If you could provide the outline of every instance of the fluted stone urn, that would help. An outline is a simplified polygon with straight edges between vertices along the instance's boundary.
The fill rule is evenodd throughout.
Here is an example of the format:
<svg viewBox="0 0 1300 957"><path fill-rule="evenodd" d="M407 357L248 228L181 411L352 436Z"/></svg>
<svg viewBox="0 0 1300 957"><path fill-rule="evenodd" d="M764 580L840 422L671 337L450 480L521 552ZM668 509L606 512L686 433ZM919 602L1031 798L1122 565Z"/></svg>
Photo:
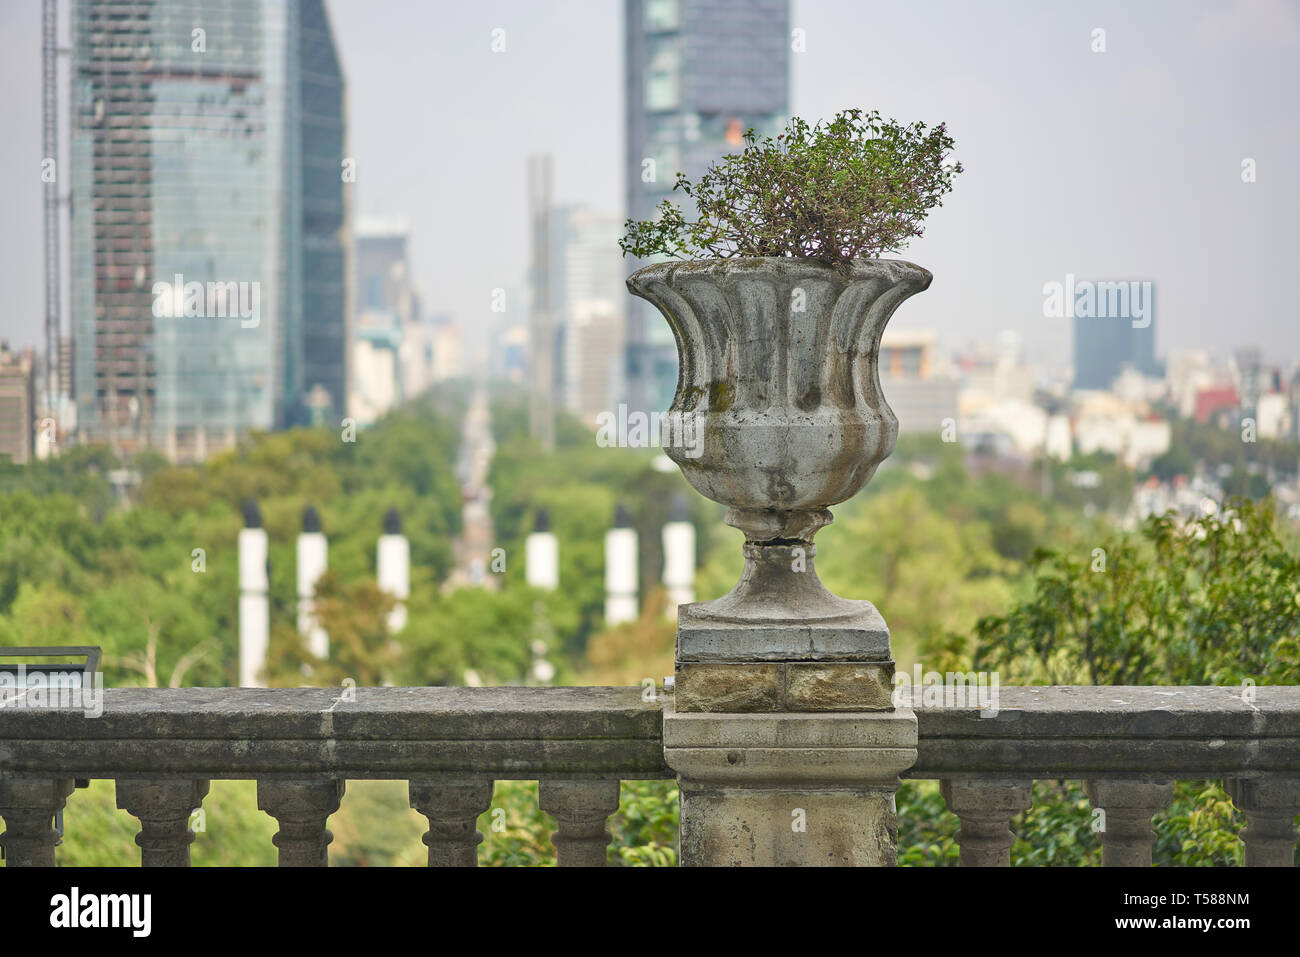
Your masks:
<svg viewBox="0 0 1300 957"><path fill-rule="evenodd" d="M745 567L739 583L723 598L680 606L676 654L676 710L685 711L889 710L893 670L887 624L870 601L840 598L823 587L814 570L814 535L833 519L828 507L855 496L894 448L898 423L882 392L878 374L879 343L887 321L904 300L930 286L931 272L909 262L876 259L855 261L845 269L793 258L733 258L649 265L628 277L628 290L658 307L673 328L680 356L679 379L669 421L680 420L682 441L665 444L665 451L700 494L730 507L725 520L745 533Z"/></svg>

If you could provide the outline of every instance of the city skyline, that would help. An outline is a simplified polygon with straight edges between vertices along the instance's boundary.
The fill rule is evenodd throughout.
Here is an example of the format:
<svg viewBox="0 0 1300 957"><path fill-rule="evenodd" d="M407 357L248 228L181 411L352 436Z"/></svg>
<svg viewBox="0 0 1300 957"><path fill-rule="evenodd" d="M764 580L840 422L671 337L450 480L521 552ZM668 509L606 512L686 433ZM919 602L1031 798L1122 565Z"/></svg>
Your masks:
<svg viewBox="0 0 1300 957"><path fill-rule="evenodd" d="M973 11L943 3L910 10L795 1L791 30L803 30L803 52L792 52L793 113L820 119L849 104L874 108L905 121L948 122L967 172L930 223L927 236L899 254L935 272L931 294L901 321L910 327L935 329L946 349L1015 328L1033 359L1063 369L1070 365L1068 321L1042 317L1043 285L1069 274L1154 282L1161 306L1158 355L1200 347L1226 358L1237 345L1258 345L1269 358L1290 362L1300 351L1300 321L1277 283L1239 281L1238 276L1283 274L1300 253L1300 190L1292 163L1300 138L1287 116L1287 91L1297 87L1298 9L1286 3L1154 4L1137 11L1102 3L1083 12L1043 11L1011 2ZM528 266L524 156L545 149L555 154L556 201L612 212L623 209L621 12L614 3L558 3L539 8L504 2L434 11L335 1L327 4L339 40L358 177L350 197L355 213L407 215L411 221L413 274L433 310L449 314L471 333L489 316L493 288L518 288ZM0 335L16 349L40 341L44 306L40 275L40 228L39 3L7 6L0 16L14 53L0 69L9 91L0 116L11 134L0 147L0 173L8 185L10 221L0 257L10 307L0 318ZM1243 183L1241 164L1255 160L1257 181ZM504 29L504 52L492 53L493 29ZM1105 30L1106 51L1093 53L1097 28Z"/></svg>

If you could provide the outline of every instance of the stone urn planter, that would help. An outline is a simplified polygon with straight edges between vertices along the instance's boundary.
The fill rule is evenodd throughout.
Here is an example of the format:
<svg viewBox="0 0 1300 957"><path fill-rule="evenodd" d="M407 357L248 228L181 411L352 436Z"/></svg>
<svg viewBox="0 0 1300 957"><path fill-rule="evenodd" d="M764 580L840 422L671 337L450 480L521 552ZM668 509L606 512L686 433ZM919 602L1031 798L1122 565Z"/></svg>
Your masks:
<svg viewBox="0 0 1300 957"><path fill-rule="evenodd" d="M674 330L680 358L678 386L670 412L692 439L664 449L699 493L730 508L725 520L745 533L743 577L723 598L680 606L676 654L676 710L681 711L889 711L893 669L886 621L869 601L843 599L826 590L815 573L813 537L833 519L828 507L856 495L894 448L898 423L883 395L878 375L879 342L889 318L903 301L928 287L933 276L922 267L898 260L859 259L842 270L814 261L789 258L734 258L657 264L642 268L627 279L628 290L658 307Z"/></svg>

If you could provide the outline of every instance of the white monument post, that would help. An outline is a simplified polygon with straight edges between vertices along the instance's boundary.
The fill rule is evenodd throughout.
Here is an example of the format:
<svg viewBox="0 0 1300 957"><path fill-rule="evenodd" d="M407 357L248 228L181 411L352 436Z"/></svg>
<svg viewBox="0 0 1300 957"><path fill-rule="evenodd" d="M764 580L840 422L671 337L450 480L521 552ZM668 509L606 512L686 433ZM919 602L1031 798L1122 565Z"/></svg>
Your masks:
<svg viewBox="0 0 1300 957"><path fill-rule="evenodd" d="M245 527L240 530L238 538L238 555L240 594L239 615L239 686L244 687L265 687L261 676L265 667L269 641L269 609L268 540L256 502L247 501L242 505Z"/></svg>
<svg viewBox="0 0 1300 957"><path fill-rule="evenodd" d="M696 567L696 539L694 526L690 521L689 506L684 496L678 494L673 497L669 521L663 526L662 537L664 564L663 581L668 597L667 617L675 619L679 605L692 603L695 599L694 582Z"/></svg>
<svg viewBox="0 0 1300 957"><path fill-rule="evenodd" d="M559 579L557 538L550 528L549 513L545 508L538 508L535 519L534 531L528 535L525 541L525 572L527 584L543 590L555 590L558 586Z"/></svg>
<svg viewBox="0 0 1300 957"><path fill-rule="evenodd" d="M410 596L410 548L408 538L402 533L401 518L396 508L389 508L384 517L384 534L379 537L377 549L377 575L379 588L398 599L388 616L387 622L390 632L397 633L405 627L407 620L405 602Z"/></svg>
<svg viewBox="0 0 1300 957"><path fill-rule="evenodd" d="M625 507L620 504L616 510L614 527L607 532L605 542L605 572L606 590L605 619L607 624L612 625L634 620L639 616L638 589L638 537Z"/></svg>
<svg viewBox="0 0 1300 957"><path fill-rule="evenodd" d="M297 540L298 631L307 639L308 650L317 657L323 659L328 657L328 636L315 620L314 612L315 588L316 582L328 567L328 544L322 529L319 513L313 506L307 506L303 513L303 528Z"/></svg>

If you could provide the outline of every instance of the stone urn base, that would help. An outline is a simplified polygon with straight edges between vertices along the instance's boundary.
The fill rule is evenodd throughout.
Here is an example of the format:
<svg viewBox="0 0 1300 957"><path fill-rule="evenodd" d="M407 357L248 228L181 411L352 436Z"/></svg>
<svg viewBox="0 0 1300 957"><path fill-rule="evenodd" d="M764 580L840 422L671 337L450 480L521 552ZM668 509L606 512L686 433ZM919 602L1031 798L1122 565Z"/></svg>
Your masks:
<svg viewBox="0 0 1300 957"><path fill-rule="evenodd" d="M814 533L833 519L829 510L777 513L730 509L725 521L746 531L745 568L737 585L723 598L679 606L676 646L676 696L679 711L873 711L891 709L894 666L890 649L890 633L883 617L871 601L840 598L826 589L816 574Z"/></svg>

